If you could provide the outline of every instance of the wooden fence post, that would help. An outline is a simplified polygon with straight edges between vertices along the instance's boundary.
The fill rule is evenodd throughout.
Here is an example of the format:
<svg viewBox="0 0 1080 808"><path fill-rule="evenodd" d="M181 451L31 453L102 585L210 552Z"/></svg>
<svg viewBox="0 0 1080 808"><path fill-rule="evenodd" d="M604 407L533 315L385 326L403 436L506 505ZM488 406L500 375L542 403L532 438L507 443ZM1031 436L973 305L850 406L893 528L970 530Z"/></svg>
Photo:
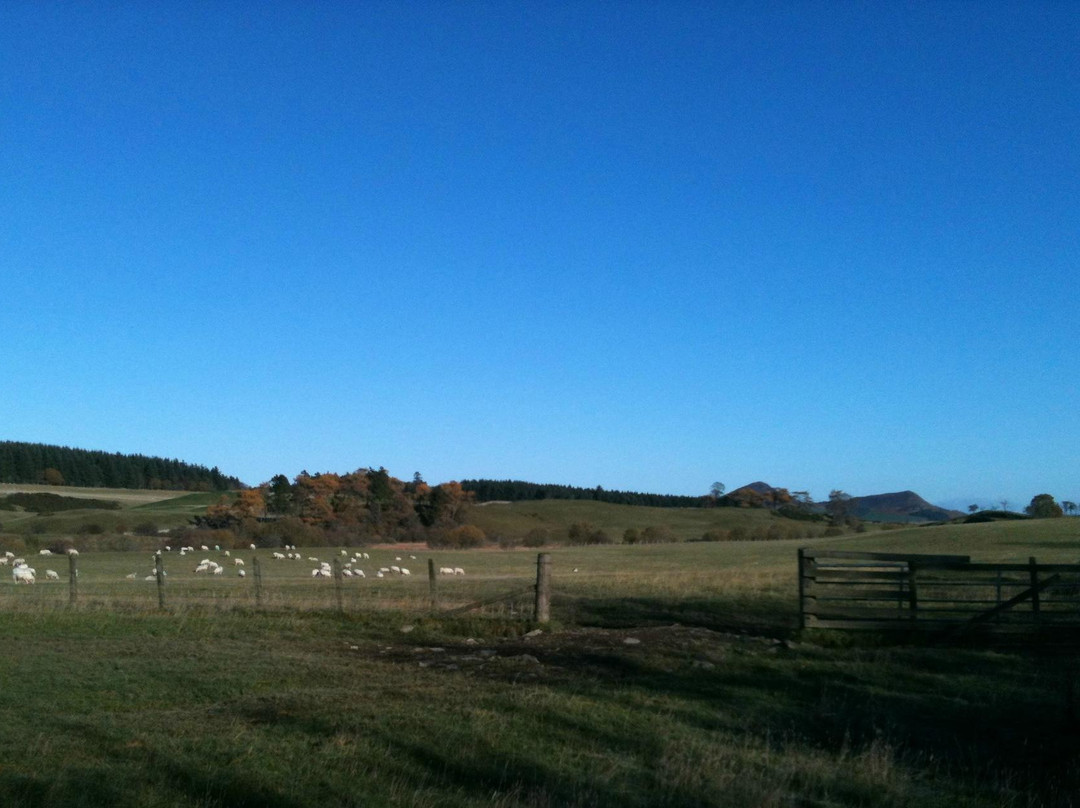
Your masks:
<svg viewBox="0 0 1080 808"><path fill-rule="evenodd" d="M799 609L799 630L806 629L805 601L805 555L804 548L799 548L797 552L798 562L798 587Z"/></svg>
<svg viewBox="0 0 1080 808"><path fill-rule="evenodd" d="M433 613L437 613L438 609L438 604L437 581L434 562L430 557L428 561L429 589L430 593L430 608Z"/></svg>
<svg viewBox="0 0 1080 808"><path fill-rule="evenodd" d="M342 566L339 557L335 556L333 560L333 576L337 611L340 613L344 612L343 605L342 585L343 581Z"/></svg>
<svg viewBox="0 0 1080 808"><path fill-rule="evenodd" d="M257 607L261 606L262 600L262 591L261 568L258 556L253 556L252 560L253 576L255 592L255 599Z"/></svg>
<svg viewBox="0 0 1080 808"><path fill-rule="evenodd" d="M157 585L159 609L164 610L165 608L164 577L163 559L160 554L155 556L155 574Z"/></svg>
<svg viewBox="0 0 1080 808"><path fill-rule="evenodd" d="M1029 557L1030 583L1033 592L1032 601L1033 619L1037 624L1040 620L1040 598L1038 586L1038 572L1036 562L1036 557Z"/></svg>
<svg viewBox="0 0 1080 808"><path fill-rule="evenodd" d="M917 621L918 608L916 578L917 564L909 560L908 563L908 574L907 578L908 588L908 597L909 619L913 622Z"/></svg>
<svg viewBox="0 0 1080 808"><path fill-rule="evenodd" d="M539 623L547 623L550 619L550 553L539 553L537 560L537 574L535 598L535 620Z"/></svg>
<svg viewBox="0 0 1080 808"><path fill-rule="evenodd" d="M69 605L74 606L77 602L77 556L73 554L69 554Z"/></svg>

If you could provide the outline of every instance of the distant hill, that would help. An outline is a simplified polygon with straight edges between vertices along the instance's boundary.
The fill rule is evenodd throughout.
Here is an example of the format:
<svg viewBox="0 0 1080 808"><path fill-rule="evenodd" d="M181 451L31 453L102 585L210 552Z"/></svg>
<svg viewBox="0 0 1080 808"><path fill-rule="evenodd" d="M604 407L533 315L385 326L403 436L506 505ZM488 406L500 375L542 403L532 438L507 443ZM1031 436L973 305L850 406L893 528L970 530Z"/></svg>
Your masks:
<svg viewBox="0 0 1080 808"><path fill-rule="evenodd" d="M942 508L929 503L913 491L909 491L854 497L849 500L849 514L864 521L887 522L907 522L912 523L946 521L967 515L963 512ZM775 487L760 480L740 487L728 493L725 498L739 505L755 507L781 508L794 502L788 489ZM801 506L803 510L819 513L825 513L825 502L819 502Z"/></svg>
<svg viewBox="0 0 1080 808"><path fill-rule="evenodd" d="M900 492L857 497L853 497L849 503L850 512L859 519L882 522L932 522L943 521L966 516L963 512L950 510L933 505L914 492L909 490Z"/></svg>
<svg viewBox="0 0 1080 808"><path fill-rule="evenodd" d="M0 441L0 483L62 485L90 487L199 491L222 491L244 487L238 478L223 474L217 469L154 456L129 455L35 443Z"/></svg>

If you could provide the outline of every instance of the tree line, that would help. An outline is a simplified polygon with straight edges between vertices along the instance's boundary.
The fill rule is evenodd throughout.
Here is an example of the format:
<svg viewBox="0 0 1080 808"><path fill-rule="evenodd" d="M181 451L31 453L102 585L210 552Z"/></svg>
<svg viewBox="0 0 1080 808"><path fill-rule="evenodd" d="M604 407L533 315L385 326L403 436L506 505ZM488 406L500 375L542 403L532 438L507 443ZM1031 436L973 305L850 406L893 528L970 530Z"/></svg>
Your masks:
<svg viewBox="0 0 1080 808"><path fill-rule="evenodd" d="M113 453L37 443L2 441L0 445L0 483L62 485L92 487L201 491L223 491L244 487L238 478L222 474L217 467L212 468L159 457Z"/></svg>
<svg viewBox="0 0 1080 808"><path fill-rule="evenodd" d="M477 502L502 501L531 501L548 499L559 500L590 500L616 504L672 508L703 507L717 504L717 499L710 496L667 495L614 490L607 490L600 486L589 488L552 484L540 484L514 480L468 479L460 482L463 490L472 494Z"/></svg>
<svg viewBox="0 0 1080 808"><path fill-rule="evenodd" d="M365 468L346 474L301 472L293 480L281 473L260 486L243 490L233 497L224 497L195 520L199 527L237 532L268 543L310 544L317 538L333 544L349 544L384 540L440 542L471 541L461 531L455 532L463 524L472 495L456 482L428 485L417 473L409 483L393 477L383 468Z"/></svg>

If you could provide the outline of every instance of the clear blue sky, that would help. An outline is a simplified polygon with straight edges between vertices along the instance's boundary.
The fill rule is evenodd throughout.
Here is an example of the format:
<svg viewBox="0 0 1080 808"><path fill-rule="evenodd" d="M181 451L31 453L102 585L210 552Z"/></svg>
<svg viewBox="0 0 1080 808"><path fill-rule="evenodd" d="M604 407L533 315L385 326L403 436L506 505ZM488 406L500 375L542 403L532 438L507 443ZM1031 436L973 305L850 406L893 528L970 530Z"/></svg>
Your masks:
<svg viewBox="0 0 1080 808"><path fill-rule="evenodd" d="M911 489L938 503L1026 504L1037 492L1080 501L1077 367L1080 345L1080 5L1074 2L802 3L235 2L68 3L10 0L0 5L0 438L177 457L260 483L274 475L383 466L402 479L419 470L429 482L485 476L689 495L761 480L824 497L835 487L856 495Z"/></svg>

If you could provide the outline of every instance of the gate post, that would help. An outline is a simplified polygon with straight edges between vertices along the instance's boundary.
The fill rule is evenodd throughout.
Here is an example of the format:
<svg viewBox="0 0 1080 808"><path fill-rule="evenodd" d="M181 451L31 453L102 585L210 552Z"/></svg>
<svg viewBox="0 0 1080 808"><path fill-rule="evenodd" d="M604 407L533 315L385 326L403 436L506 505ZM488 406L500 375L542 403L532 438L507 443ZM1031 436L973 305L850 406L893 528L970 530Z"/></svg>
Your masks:
<svg viewBox="0 0 1080 808"><path fill-rule="evenodd" d="M805 602L805 555L804 548L799 548L797 552L798 556L798 587L799 609L799 629L802 630L806 628Z"/></svg>
<svg viewBox="0 0 1080 808"><path fill-rule="evenodd" d="M1036 562L1036 558L1032 556L1029 559L1029 566L1030 584L1032 591L1032 603L1033 619L1037 624L1040 620L1040 596L1038 586L1038 572Z"/></svg>

